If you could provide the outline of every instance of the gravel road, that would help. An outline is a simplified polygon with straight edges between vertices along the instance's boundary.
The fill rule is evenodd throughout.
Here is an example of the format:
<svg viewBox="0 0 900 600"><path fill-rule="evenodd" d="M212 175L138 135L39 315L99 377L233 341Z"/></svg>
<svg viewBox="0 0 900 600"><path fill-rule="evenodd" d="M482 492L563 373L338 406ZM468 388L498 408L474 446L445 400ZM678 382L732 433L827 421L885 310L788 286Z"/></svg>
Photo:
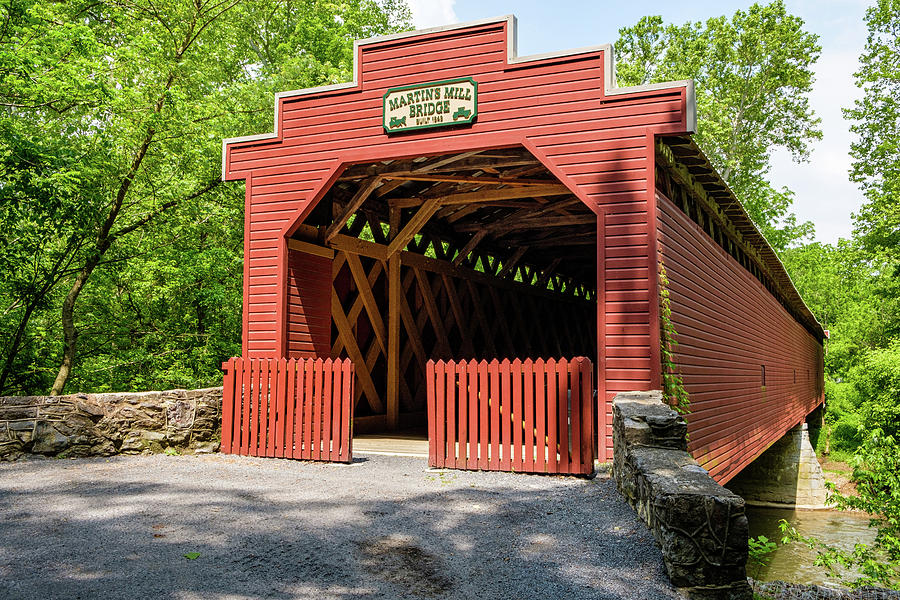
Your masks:
<svg viewBox="0 0 900 600"><path fill-rule="evenodd" d="M599 598L658 599L679 597L664 576L660 553L647 530L604 477L582 479L497 473L427 470L423 459L381 456L360 457L350 466L216 455L174 456L159 455L70 460L30 460L0 465L0 599L180 599L311 598L316 600L361 598L516 599Z"/></svg>

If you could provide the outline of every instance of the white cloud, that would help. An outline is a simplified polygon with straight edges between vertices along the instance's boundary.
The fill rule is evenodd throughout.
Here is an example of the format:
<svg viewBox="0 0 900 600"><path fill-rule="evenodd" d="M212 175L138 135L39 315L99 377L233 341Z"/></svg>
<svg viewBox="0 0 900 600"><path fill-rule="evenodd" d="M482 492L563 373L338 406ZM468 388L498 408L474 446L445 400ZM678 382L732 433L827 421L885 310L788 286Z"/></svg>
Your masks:
<svg viewBox="0 0 900 600"><path fill-rule="evenodd" d="M820 26L826 30L822 40L823 51L815 67L816 79L809 103L822 120L823 140L814 143L809 163L795 164L785 150L773 152L771 178L776 186L787 186L796 193L793 209L800 221L810 220L816 225L816 240L834 244L840 237L848 238L852 231L852 213L857 211L865 199L856 184L850 181L848 175L851 165L849 151L853 136L849 131L850 123L843 118L842 109L851 107L860 93L854 82L853 73L858 69L858 57L865 40L865 28L862 23L860 6L855 11L820 20Z"/></svg>
<svg viewBox="0 0 900 600"><path fill-rule="evenodd" d="M414 26L419 29L456 23L458 20L454 10L455 0L407 0L409 6L412 12Z"/></svg>

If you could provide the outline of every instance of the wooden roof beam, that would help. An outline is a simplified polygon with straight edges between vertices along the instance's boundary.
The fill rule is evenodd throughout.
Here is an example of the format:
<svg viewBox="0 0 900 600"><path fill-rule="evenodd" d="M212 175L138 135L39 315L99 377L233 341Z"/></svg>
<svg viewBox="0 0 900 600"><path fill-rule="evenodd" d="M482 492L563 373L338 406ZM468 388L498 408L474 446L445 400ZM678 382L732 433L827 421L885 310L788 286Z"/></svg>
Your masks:
<svg viewBox="0 0 900 600"><path fill-rule="evenodd" d="M392 256L407 246L407 245L441 206L441 197L427 199L420 207L416 213L397 235L393 237L388 247L387 252L388 257Z"/></svg>
<svg viewBox="0 0 900 600"><path fill-rule="evenodd" d="M362 205L371 194L383 181L378 177L374 177L364 182L345 207L343 212L326 230L324 240L326 243L335 237L340 231L351 217Z"/></svg>
<svg viewBox="0 0 900 600"><path fill-rule="evenodd" d="M526 198L532 198L536 196L548 196L567 195L572 193L563 184L547 184L524 187L515 187L492 190L481 190L473 192L447 195L437 198L443 206L475 203ZM403 208L419 206L431 198L400 198L390 200L391 205Z"/></svg>
<svg viewBox="0 0 900 600"><path fill-rule="evenodd" d="M466 153L466 157L462 159L462 155L454 155L454 160L445 164L437 166L431 162L421 168L428 170L420 172L441 173L451 173L460 171L493 170L515 167L525 167L539 171L546 169L539 161L530 155L519 157L510 156L495 158L491 158L486 155L476 153L472 156ZM380 165L384 167L393 166L393 169L373 170L371 165L358 165L351 167L340 177L338 181L349 181L356 180L381 173L401 173L405 171L418 170L413 168L419 163L408 161L398 161L389 165Z"/></svg>
<svg viewBox="0 0 900 600"><path fill-rule="evenodd" d="M562 227L566 226L596 224L596 216L592 213L588 215L574 215L543 218L530 218L504 222L502 219L488 225L484 224L462 224L455 227L458 232L474 232L483 229L499 234L524 229L541 229L547 227Z"/></svg>
<svg viewBox="0 0 900 600"><path fill-rule="evenodd" d="M400 171L416 174L428 173L434 169L446 166L473 156L479 153L478 152L467 152L449 156L442 156L435 160L427 161L416 168L414 162L405 163L406 167ZM386 184L378 193L378 197L382 197L405 183L405 180L395 180ZM390 172L397 172L396 169Z"/></svg>
<svg viewBox="0 0 900 600"><path fill-rule="evenodd" d="M557 230L551 230L549 234L537 238L529 232L515 236L504 237L504 243L514 245L522 243L526 243L533 248L561 246L584 245L591 245L595 243L596 237L596 231L592 228L590 229L580 229L574 232L570 230L563 231Z"/></svg>
<svg viewBox="0 0 900 600"><path fill-rule="evenodd" d="M536 186L546 185L554 183L554 180L542 179L528 179L504 177L489 177L467 176L444 174L421 174L410 172L408 173L385 173L380 175L383 179L392 180L417 181L426 181L456 183L467 183L479 185Z"/></svg>
<svg viewBox="0 0 900 600"><path fill-rule="evenodd" d="M529 248L528 246L521 246L506 260L502 261L502 267L495 277L502 278L513 270L522 258Z"/></svg>
<svg viewBox="0 0 900 600"><path fill-rule="evenodd" d="M452 261L453 266L459 266L474 249L484 238L489 233L485 230L475 232L475 233Z"/></svg>
<svg viewBox="0 0 900 600"><path fill-rule="evenodd" d="M549 279L555 272L562 260L562 257L557 257L551 262L549 266L542 271L540 276L537 281L536 285L539 287L546 287L547 283Z"/></svg>

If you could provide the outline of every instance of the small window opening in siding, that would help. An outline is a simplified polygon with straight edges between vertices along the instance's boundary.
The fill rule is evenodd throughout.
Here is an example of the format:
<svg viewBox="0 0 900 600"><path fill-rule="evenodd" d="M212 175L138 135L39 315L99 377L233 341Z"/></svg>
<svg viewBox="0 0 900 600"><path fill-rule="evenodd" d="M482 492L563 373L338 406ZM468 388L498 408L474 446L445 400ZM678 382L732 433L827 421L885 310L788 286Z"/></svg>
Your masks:
<svg viewBox="0 0 900 600"><path fill-rule="evenodd" d="M761 365L761 385L764 389L766 386L766 372L765 365Z"/></svg>

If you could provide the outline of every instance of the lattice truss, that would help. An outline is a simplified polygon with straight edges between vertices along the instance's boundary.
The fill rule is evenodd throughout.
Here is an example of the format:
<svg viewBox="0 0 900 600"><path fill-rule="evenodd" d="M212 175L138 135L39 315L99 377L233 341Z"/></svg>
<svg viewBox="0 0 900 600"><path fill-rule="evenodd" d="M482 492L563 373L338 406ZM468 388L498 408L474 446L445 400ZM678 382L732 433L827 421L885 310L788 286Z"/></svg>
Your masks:
<svg viewBox="0 0 900 600"><path fill-rule="evenodd" d="M332 358L349 357L357 367L358 415L383 414L399 410L409 413L425 410L425 365L428 359L460 359L593 356L596 348L596 216L527 151L519 148L356 165L347 168L295 235L292 248L302 250L306 244L333 248Z"/></svg>

